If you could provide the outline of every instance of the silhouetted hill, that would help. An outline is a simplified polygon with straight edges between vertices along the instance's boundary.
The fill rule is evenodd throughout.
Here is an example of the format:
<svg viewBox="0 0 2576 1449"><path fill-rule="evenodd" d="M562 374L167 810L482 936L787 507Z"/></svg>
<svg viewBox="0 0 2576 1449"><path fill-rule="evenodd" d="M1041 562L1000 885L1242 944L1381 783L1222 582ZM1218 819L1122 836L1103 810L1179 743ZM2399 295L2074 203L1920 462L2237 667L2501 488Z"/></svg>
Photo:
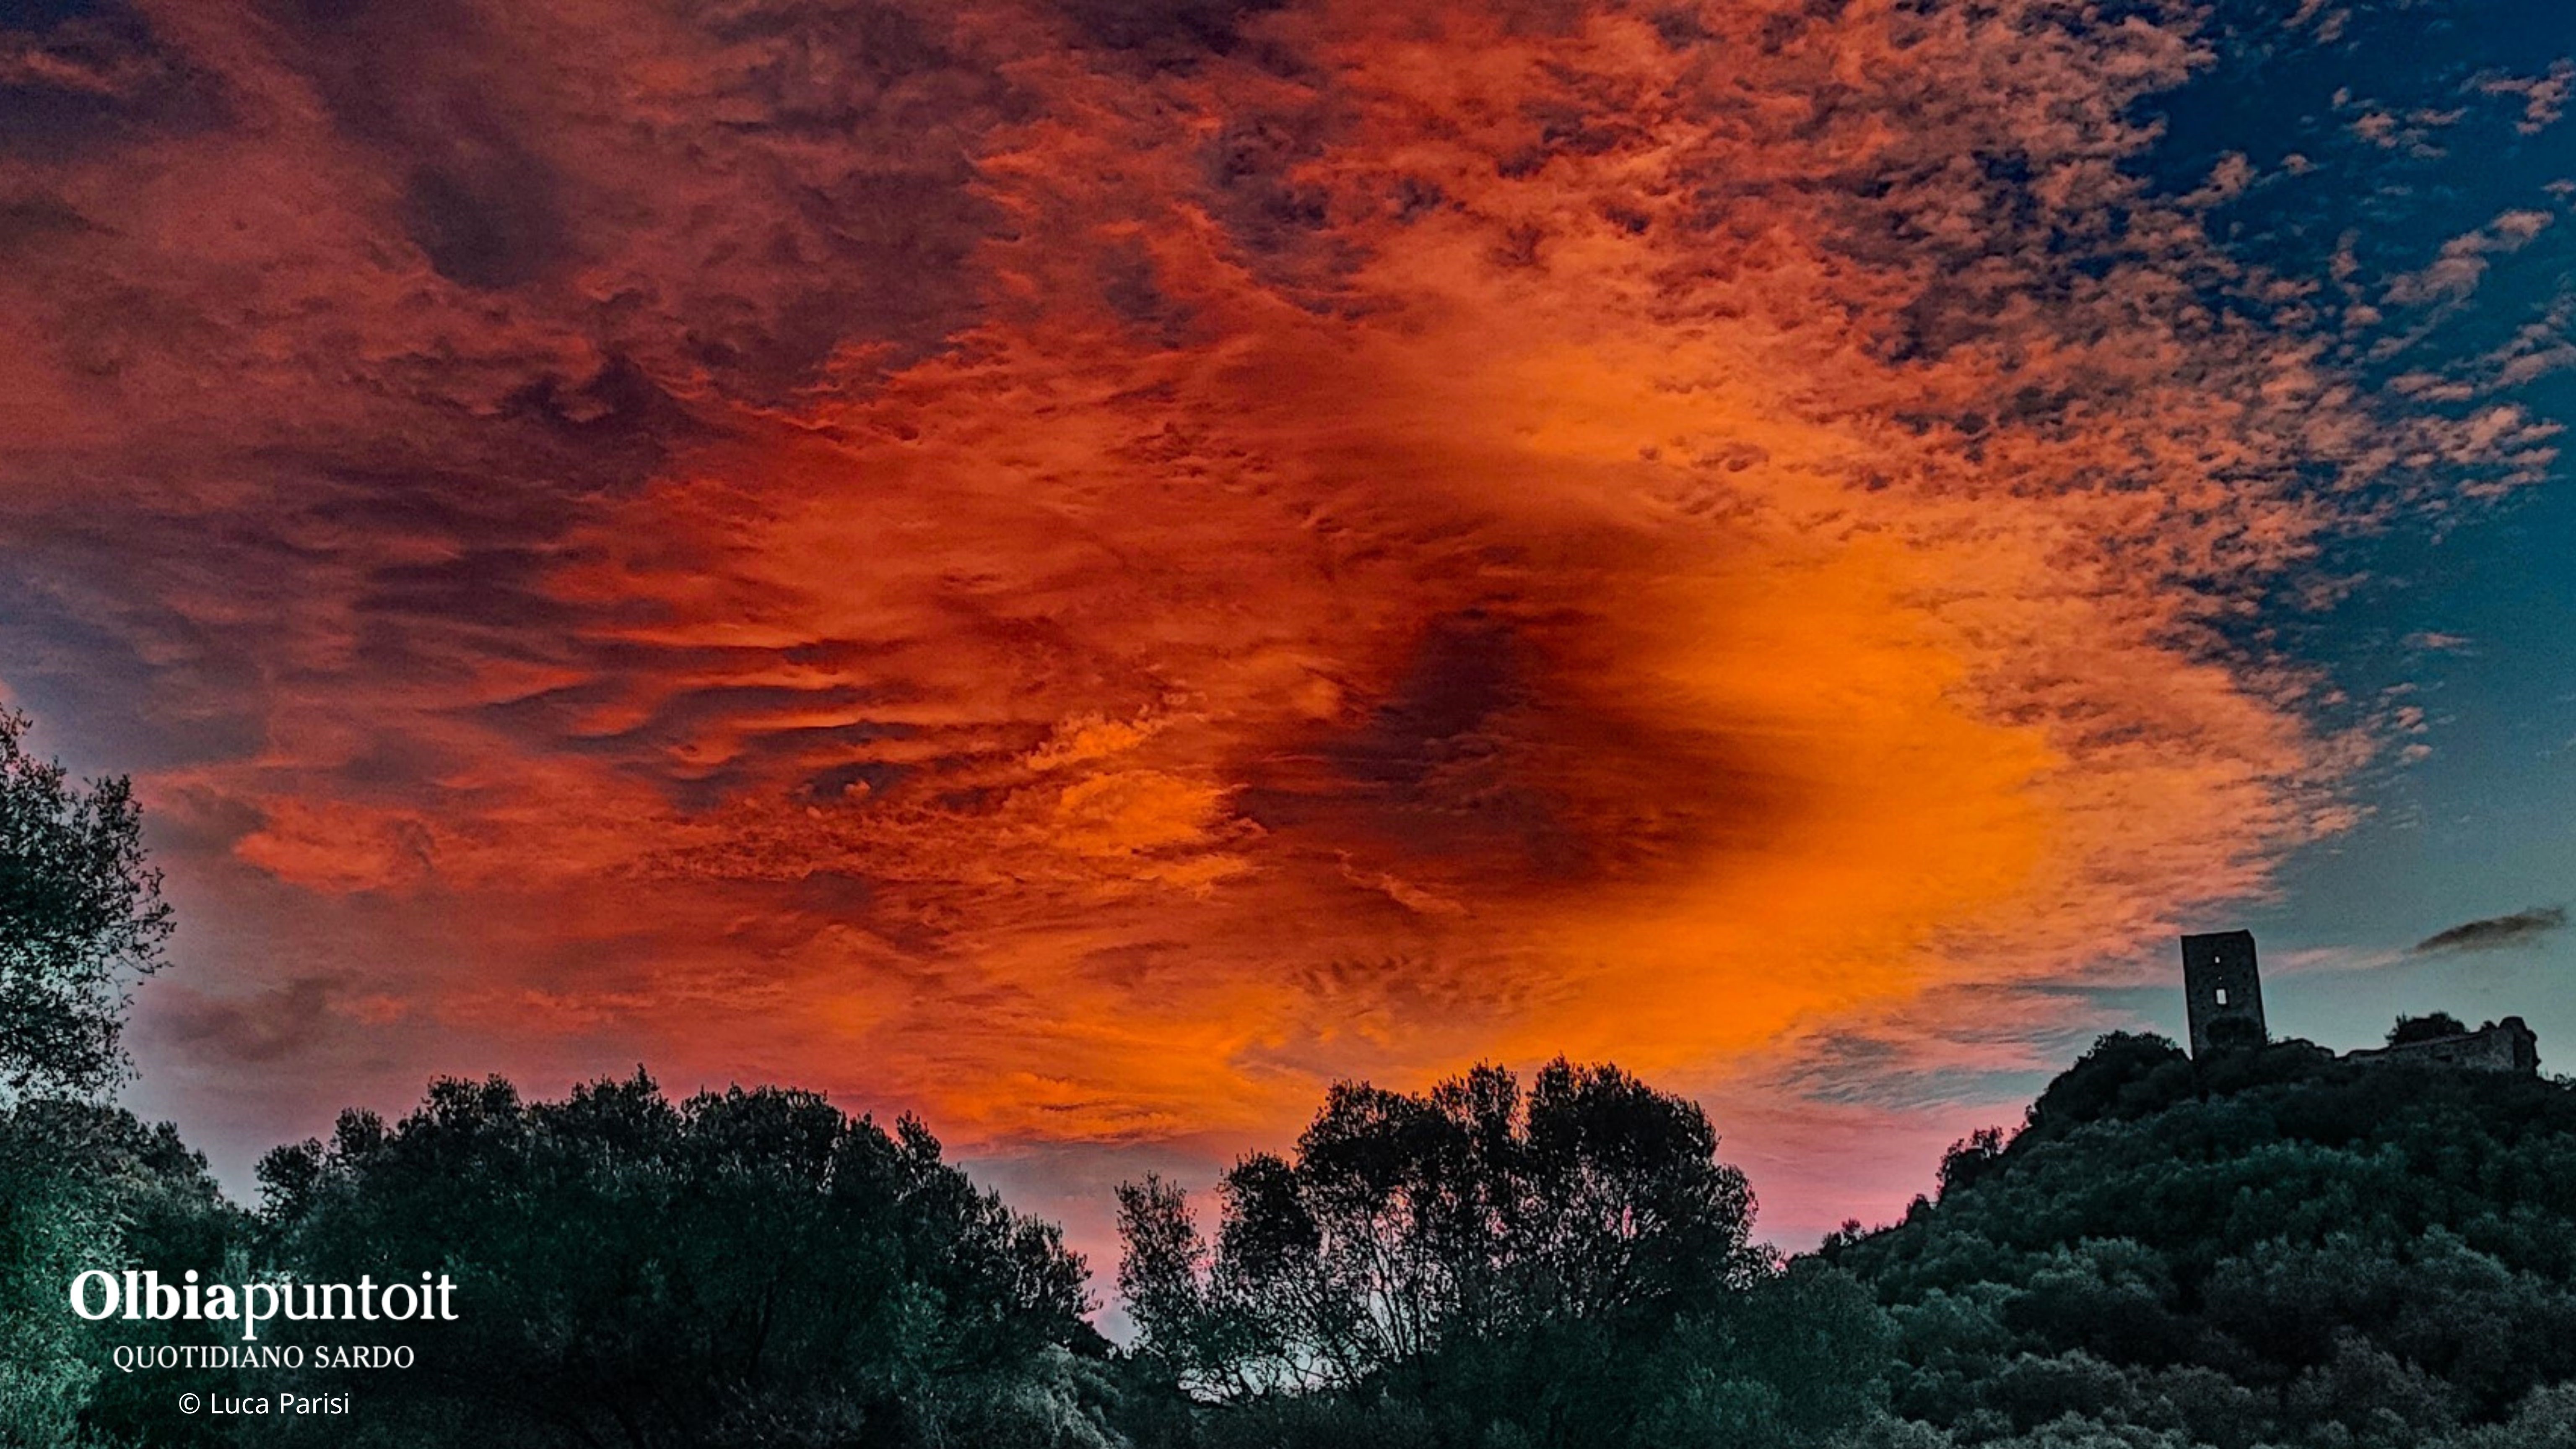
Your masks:
<svg viewBox="0 0 2576 1449"><path fill-rule="evenodd" d="M1418 1096L1340 1085L1289 1155L1253 1154L1198 1205L1150 1180L1122 1193L1122 1290L1144 1333L1115 1353L1081 1322L1080 1266L1051 1231L973 1187L916 1123L889 1133L807 1094L771 1088L669 1101L642 1076L532 1104L504 1082L442 1082L398 1124L350 1112L332 1138L271 1153L257 1214L226 1205L177 1136L108 1109L28 1103L0 1114L0 1443L57 1449L320 1442L412 1449L458 1444L1066 1449L2576 1449L2576 1088L2526 1075L2341 1060L2304 1042L2224 1052L2196 1064L2160 1038L2109 1035L2046 1088L2018 1132L1984 1131L1957 1146L1903 1222L1786 1262L1749 1242L1751 1200L1700 1109L1605 1066L1551 1065L1528 1087L1489 1067ZM318 1369L114 1373L109 1345L214 1343L218 1324L77 1322L59 1309L64 1282L90 1262L331 1283L440 1265L469 1311L420 1330L417 1368L355 1380ZM357 1396L346 1420L186 1415L177 1396L311 1391ZM333 1325L274 1324L278 1342L331 1342Z"/></svg>
<svg viewBox="0 0 2576 1449"><path fill-rule="evenodd" d="M1894 1416L1967 1444L2027 1434L2056 1445L2368 1446L2576 1444L2576 1158L2576 1087L2535 1077L2341 1060L2299 1041L2192 1061L2159 1037L2108 1035L2040 1095L2019 1134L1981 1133L1955 1147L1942 1166L1940 1191L1886 1231L1840 1234L1820 1255L1870 1285L1897 1329L1888 1403Z"/></svg>

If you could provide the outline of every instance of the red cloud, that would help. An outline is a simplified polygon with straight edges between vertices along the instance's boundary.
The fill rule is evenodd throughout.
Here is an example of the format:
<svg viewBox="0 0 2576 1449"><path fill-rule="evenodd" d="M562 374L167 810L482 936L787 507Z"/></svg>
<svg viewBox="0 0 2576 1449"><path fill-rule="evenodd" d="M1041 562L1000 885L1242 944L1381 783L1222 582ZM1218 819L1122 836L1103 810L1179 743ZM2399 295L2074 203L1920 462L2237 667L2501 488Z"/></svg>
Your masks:
<svg viewBox="0 0 2576 1449"><path fill-rule="evenodd" d="M289 1082L235 1074L184 1033L155 1068L246 1120L398 1091L429 1066L784 1078L923 1109L969 1144L1277 1133L1338 1073L1419 1081L1477 1057L1602 1056L1726 1094L1796 1066L1833 1029L1894 1030L1936 1056L1968 983L2081 976L2201 903L2259 892L2281 851L2342 823L2334 789L2363 748L2308 721L2299 671L2222 645L2220 628L2392 496L2534 475L2544 434L2507 408L2458 425L2358 386L2304 280L2261 275L2209 242L2201 217L2243 184L2164 199L2127 168L2151 137L2132 106L2207 60L2186 13L2103 24L2060 7L1299 5L1260 11L744 5L491 12L425 45L419 14L362 8L342 31L154 10L151 40L218 81L226 122L126 121L117 145L10 163L9 185L71 222L15 240L4 528L44 567L48 625L112 644L13 672L139 698L196 917L225 922L202 967L275 986L330 962L341 1014Z"/></svg>

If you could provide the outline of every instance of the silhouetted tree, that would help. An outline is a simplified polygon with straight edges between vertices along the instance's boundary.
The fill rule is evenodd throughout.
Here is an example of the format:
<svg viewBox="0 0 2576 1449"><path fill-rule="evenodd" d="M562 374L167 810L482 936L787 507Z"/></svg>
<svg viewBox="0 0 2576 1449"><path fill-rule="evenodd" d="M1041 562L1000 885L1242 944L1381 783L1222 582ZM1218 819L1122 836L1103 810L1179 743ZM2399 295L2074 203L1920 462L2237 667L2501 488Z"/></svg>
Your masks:
<svg viewBox="0 0 2576 1449"><path fill-rule="evenodd" d="M1715 1159L1717 1137L1699 1108L1606 1066L1577 1067L1560 1060L1539 1071L1525 1097L1512 1073L1487 1065L1417 1096L1340 1083L1288 1157L1253 1154L1221 1181L1212 1240L1180 1191L1153 1178L1121 1188L1122 1296L1141 1331L1140 1354L1203 1405L1191 1442L1228 1445L1789 1445L1851 1422L1874 1400L1887 1321L1850 1277L1815 1263L1784 1274L1771 1253L1748 1245L1753 1200L1741 1173Z"/></svg>
<svg viewBox="0 0 2576 1449"><path fill-rule="evenodd" d="M169 1372L144 1379L100 1372L101 1358L112 1343L208 1342L215 1330L201 1323L86 1323L69 1314L64 1295L74 1276L90 1269L155 1268L173 1280L190 1269L213 1276L243 1236L244 1216L223 1201L200 1156L186 1148L170 1125L147 1126L123 1110L78 1100L40 1099L0 1109L0 1445L29 1449L148 1443L166 1449L211 1443L222 1437L203 1421L171 1420L167 1406L180 1390L208 1388L216 1376Z"/></svg>
<svg viewBox="0 0 2576 1449"><path fill-rule="evenodd" d="M2099 1037L2075 1063L2049 1083L2027 1111L2027 1132L2041 1138L2058 1135L2095 1120L2135 1118L2194 1095L2195 1083L2191 1060L2175 1043L2159 1035L2112 1032Z"/></svg>
<svg viewBox="0 0 2576 1449"><path fill-rule="evenodd" d="M1212 1248L1190 1220L1181 1194L1152 1179L1120 1189L1120 1227L1127 1246L1120 1283L1148 1351L1165 1357L1198 1392L1237 1396L1293 1387L1353 1387L1453 1344L1553 1325L1663 1317L1693 1293L1747 1284L1758 1266L1746 1247L1753 1200L1740 1172L1713 1159L1717 1137L1696 1105L1651 1090L1612 1067L1577 1068L1560 1060L1539 1072L1525 1101L1511 1072L1483 1066L1417 1097L1353 1083L1336 1084L1290 1159L1259 1153L1242 1160L1221 1183L1222 1219Z"/></svg>
<svg viewBox="0 0 2576 1449"><path fill-rule="evenodd" d="M74 787L60 765L35 758L25 748L26 716L0 707L0 1095L92 1094L112 1084L124 1066L118 1043L125 1001L123 979L159 969L172 921L159 893L160 877L143 859L139 808L122 776Z"/></svg>
<svg viewBox="0 0 2576 1449"><path fill-rule="evenodd" d="M1969 1185L2001 1159L2006 1143L2005 1133L2000 1127L1987 1127L1974 1132L1968 1137L1954 1142L1945 1152L1936 1172L1937 1191L1944 1197Z"/></svg>
<svg viewBox="0 0 2576 1449"><path fill-rule="evenodd" d="M2399 1016L2387 1035L2387 1044L2392 1046L2465 1034L2469 1029L2462 1021L2445 1011L2435 1011L2422 1016Z"/></svg>
<svg viewBox="0 0 2576 1449"><path fill-rule="evenodd" d="M453 1275L458 1322L419 1327L420 1368L366 1381L368 1413L392 1443L689 1445L909 1444L1074 1445L1106 1443L1095 1406L1105 1345L1085 1322L1084 1269L1053 1228L1012 1212L941 1159L937 1142L910 1118L890 1133L809 1093L773 1088L706 1093L674 1105L642 1073L578 1088L566 1102L528 1104L504 1080L435 1082L422 1108L392 1126L367 1113L344 1113L332 1140L278 1149L260 1167L277 1262L312 1281L413 1281L426 1269Z"/></svg>
<svg viewBox="0 0 2576 1449"><path fill-rule="evenodd" d="M216 1267L240 1220L217 1195L203 1164L166 1124L155 1129L95 1100L124 1073L119 1040L128 978L158 969L172 923L142 849L140 811L122 777L75 786L61 767L26 752L26 716L0 708L0 1445L55 1447L136 1439L124 1412L132 1386L98 1374L99 1351L109 1337L151 1337L171 1331L92 1326L70 1317L65 1289L78 1272L151 1263L173 1272ZM176 1446L200 1441L202 1431L155 1440Z"/></svg>

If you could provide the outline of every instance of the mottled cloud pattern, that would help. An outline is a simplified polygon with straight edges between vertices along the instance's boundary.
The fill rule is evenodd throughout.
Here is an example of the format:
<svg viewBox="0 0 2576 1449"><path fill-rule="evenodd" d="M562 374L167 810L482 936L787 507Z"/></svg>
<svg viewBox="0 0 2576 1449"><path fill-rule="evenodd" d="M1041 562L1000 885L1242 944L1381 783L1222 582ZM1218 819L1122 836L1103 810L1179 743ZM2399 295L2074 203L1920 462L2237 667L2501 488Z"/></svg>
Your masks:
<svg viewBox="0 0 2576 1449"><path fill-rule="evenodd" d="M2042 985L2098 977L2199 908L2260 892L2278 855L2349 820L2337 788L2382 742L2320 722L2325 682L2268 649L2259 610L2331 586L2319 551L2357 527L2541 476L2550 430L2489 391L2427 399L2366 381L2367 349L2550 227L2546 197L2400 275L2274 275L2216 242L2215 211L2275 180L2236 156L2189 192L2140 180L2148 100L2210 61L2190 7L1845 3L907 3L903 0L272 4L59 5L0 44L0 527L9 542L0 674L82 760L143 775L194 958L144 1002L152 1078L218 1130L276 1137L349 1099L403 1097L431 1069L795 1079L998 1153L1070 1141L1224 1152L1292 1125L1331 1075L1414 1082L1483 1057L1605 1056L1717 1098L1776 1202L1837 1214L1793 1144L1851 1152L1896 1109L1837 1089L1845 1071L2024 1070L2065 1009ZM2477 91L2506 128L2556 120L2559 74Z"/></svg>

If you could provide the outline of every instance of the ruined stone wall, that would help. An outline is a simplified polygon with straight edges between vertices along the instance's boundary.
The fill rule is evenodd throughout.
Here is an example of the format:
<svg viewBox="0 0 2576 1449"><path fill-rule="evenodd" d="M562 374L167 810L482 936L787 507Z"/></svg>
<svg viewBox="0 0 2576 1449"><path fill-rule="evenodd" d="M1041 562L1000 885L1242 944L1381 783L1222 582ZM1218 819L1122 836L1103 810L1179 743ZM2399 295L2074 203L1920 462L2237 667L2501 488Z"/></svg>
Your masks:
<svg viewBox="0 0 2576 1449"><path fill-rule="evenodd" d="M2499 1071L2535 1075L2538 1069L2537 1038L2520 1017L2509 1017L2473 1032L2346 1054L2346 1059L2359 1062L2413 1062L2476 1070Z"/></svg>

